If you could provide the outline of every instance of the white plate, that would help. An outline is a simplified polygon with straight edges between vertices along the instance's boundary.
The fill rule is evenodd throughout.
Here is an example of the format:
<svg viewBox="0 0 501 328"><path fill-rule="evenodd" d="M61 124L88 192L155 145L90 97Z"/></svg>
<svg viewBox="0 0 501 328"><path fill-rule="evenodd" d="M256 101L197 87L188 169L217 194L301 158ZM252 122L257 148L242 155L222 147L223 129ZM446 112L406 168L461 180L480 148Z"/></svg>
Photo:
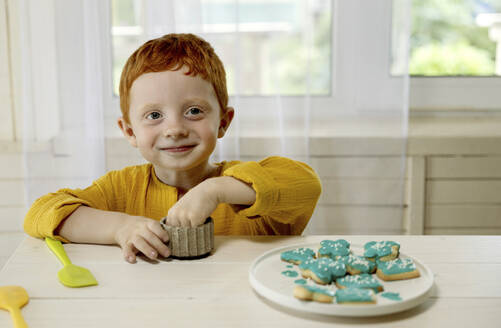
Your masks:
<svg viewBox="0 0 501 328"><path fill-rule="evenodd" d="M269 300L286 307L302 311L327 315L359 317L383 315L407 310L422 303L429 297L433 282L433 274L429 268L417 259L400 252L400 258L412 258L422 276L413 279L396 281L383 281L375 276L382 284L385 292L399 293L402 301L395 301L382 297L380 292L376 295L377 304L344 305L335 303L322 303L310 301L302 301L293 297L294 281L302 278L297 265L290 268L286 266L291 265L280 259L280 254L285 251L307 246L317 252L319 247L319 243L306 243L278 248L268 251L256 259L250 267L249 276L250 283L257 293ZM363 255L363 247L359 245L351 245L350 249L357 255ZM287 270L292 270L298 273L298 277L287 277L281 273ZM335 284L331 284L328 289L336 290ZM314 281L308 280L308 284L314 285Z"/></svg>

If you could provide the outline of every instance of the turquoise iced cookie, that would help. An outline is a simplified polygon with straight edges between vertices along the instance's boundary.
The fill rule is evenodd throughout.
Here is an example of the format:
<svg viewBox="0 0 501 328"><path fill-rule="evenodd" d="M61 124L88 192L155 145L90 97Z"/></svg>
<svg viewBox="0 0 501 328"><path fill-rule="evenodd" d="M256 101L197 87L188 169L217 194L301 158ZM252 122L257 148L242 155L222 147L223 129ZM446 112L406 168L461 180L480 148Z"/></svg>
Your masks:
<svg viewBox="0 0 501 328"><path fill-rule="evenodd" d="M403 259L399 258L394 260L388 261L377 261L377 268L387 275L397 274L411 272L416 270L416 266L412 259L408 258Z"/></svg>
<svg viewBox="0 0 501 328"><path fill-rule="evenodd" d="M374 260L388 261L398 257L399 252L400 244L393 241L381 241L377 242L373 241L364 244L364 257Z"/></svg>
<svg viewBox="0 0 501 328"><path fill-rule="evenodd" d="M381 261L377 263L377 268L383 272L385 274L395 274L409 272L416 270L416 265L412 259L408 258L404 259L397 259L389 261Z"/></svg>
<svg viewBox="0 0 501 328"><path fill-rule="evenodd" d="M323 288L321 288L314 286L305 285L297 284L294 288L293 292L293 296L301 300L311 301L315 301L325 303L332 303L335 293L334 291Z"/></svg>
<svg viewBox="0 0 501 328"><path fill-rule="evenodd" d="M375 296L375 292L371 289L349 288L342 289L338 289L335 294L337 303L376 303Z"/></svg>
<svg viewBox="0 0 501 328"><path fill-rule="evenodd" d="M314 258L315 254L315 253L312 249L308 248L297 248L299 249L295 249L281 253L281 260L285 261L290 263L299 264L308 259L313 258Z"/></svg>
<svg viewBox="0 0 501 328"><path fill-rule="evenodd" d="M369 273L373 273L376 268L376 263L365 258L357 255L350 254L339 259L345 263L347 270L350 274Z"/></svg>
<svg viewBox="0 0 501 328"><path fill-rule="evenodd" d="M408 258L403 259L399 258L394 260L386 261L377 261L377 271L376 273L379 278L386 281L399 280L416 278L421 275L412 259Z"/></svg>
<svg viewBox="0 0 501 328"><path fill-rule="evenodd" d="M350 250L349 249L350 245L345 239L340 239L335 241L329 240L324 240L320 242L320 247L318 251L319 257L329 257L333 259L337 259L341 256L346 256L350 254Z"/></svg>
<svg viewBox="0 0 501 328"><path fill-rule="evenodd" d="M336 286L339 288L354 288L371 289L377 293L383 291L383 287L379 281L372 275L365 273L358 275L348 275L344 277L340 278L336 280Z"/></svg>
<svg viewBox="0 0 501 328"><path fill-rule="evenodd" d="M306 278L312 278L316 282L320 284L328 284L332 282L335 278L344 276L346 273L346 267L344 263L340 261L336 261L329 258L321 258L319 259L309 259L300 264L299 268L303 277Z"/></svg>
<svg viewBox="0 0 501 328"><path fill-rule="evenodd" d="M303 284L297 284L299 285L311 292L323 294L328 296L333 297L335 296L335 291L320 287Z"/></svg>

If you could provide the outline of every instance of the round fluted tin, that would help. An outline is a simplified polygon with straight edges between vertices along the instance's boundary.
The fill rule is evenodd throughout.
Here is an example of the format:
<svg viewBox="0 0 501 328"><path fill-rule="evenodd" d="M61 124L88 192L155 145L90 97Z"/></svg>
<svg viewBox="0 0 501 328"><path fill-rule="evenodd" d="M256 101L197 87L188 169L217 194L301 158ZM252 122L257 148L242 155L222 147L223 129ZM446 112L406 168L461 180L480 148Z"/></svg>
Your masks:
<svg viewBox="0 0 501 328"><path fill-rule="evenodd" d="M161 226L169 233L169 240L168 245L171 251L171 255L177 257L196 257L205 255L211 252L214 247L214 226L212 218L209 217L202 225L195 227L184 227L170 226L166 224L166 218L163 218L160 222Z"/></svg>

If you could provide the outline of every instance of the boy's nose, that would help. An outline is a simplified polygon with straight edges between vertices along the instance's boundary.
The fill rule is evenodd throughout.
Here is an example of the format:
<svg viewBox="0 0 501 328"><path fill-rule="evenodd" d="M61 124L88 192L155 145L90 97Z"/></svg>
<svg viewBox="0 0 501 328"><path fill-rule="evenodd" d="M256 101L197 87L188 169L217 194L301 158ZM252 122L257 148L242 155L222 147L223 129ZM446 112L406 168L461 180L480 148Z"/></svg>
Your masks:
<svg viewBox="0 0 501 328"><path fill-rule="evenodd" d="M167 124L163 132L164 137L171 138L187 137L188 135L188 131L184 125L180 122L172 122Z"/></svg>

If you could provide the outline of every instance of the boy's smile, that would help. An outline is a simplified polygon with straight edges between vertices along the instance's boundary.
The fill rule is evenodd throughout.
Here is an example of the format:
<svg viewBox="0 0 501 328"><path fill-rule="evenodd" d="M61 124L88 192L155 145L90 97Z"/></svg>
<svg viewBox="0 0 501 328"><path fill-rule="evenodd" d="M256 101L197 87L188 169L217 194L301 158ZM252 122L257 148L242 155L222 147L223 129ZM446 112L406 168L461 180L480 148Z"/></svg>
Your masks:
<svg viewBox="0 0 501 328"><path fill-rule="evenodd" d="M157 177L165 183L180 187L194 183L198 183L209 175L215 169L207 162L214 149L218 138L223 136L233 116L233 108L227 108L222 113L212 84L198 76L189 76L184 73L188 70L184 67L176 71L169 71L146 73L138 77L132 85L130 93L130 107L129 111L130 123L125 122L121 117L119 124L126 137L133 146L138 148L144 158L154 166ZM187 182L193 179L200 181Z"/></svg>

